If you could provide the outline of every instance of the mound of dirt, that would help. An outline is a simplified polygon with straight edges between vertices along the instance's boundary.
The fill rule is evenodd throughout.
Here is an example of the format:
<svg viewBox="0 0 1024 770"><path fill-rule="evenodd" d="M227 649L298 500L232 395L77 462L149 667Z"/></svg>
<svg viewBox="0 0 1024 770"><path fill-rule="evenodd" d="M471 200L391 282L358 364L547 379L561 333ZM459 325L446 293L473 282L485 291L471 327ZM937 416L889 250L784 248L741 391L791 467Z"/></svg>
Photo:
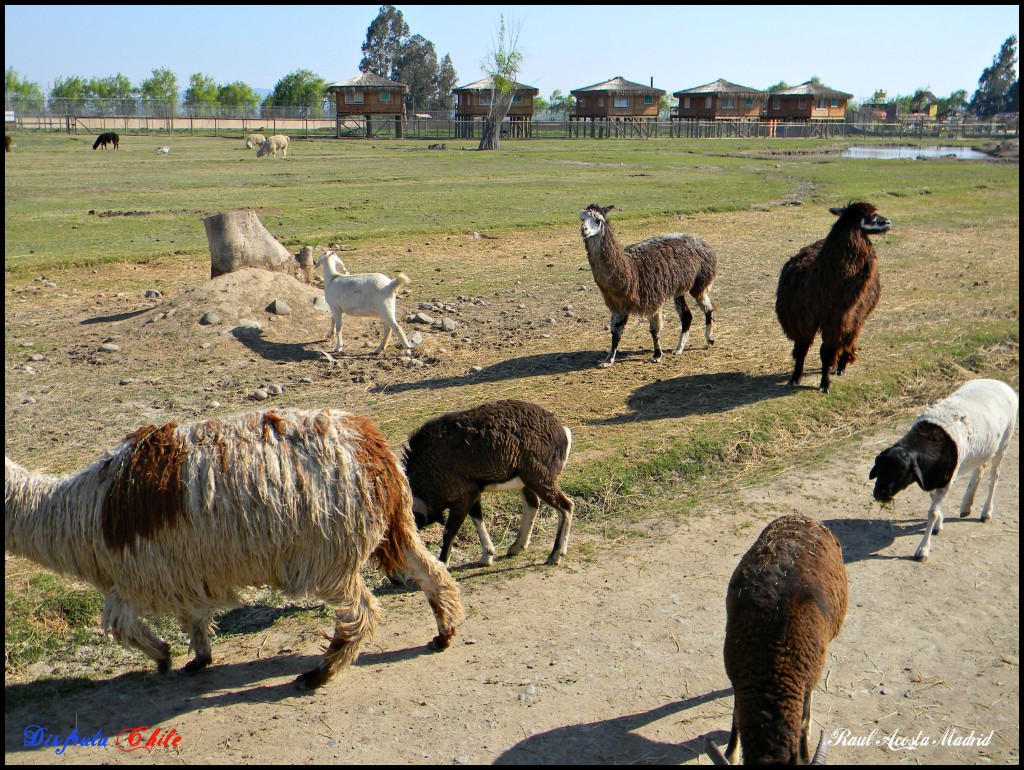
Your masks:
<svg viewBox="0 0 1024 770"><path fill-rule="evenodd" d="M142 334L190 333L205 327L199 321L212 313L221 320L209 325L219 331L249 324L254 321L262 326L271 317L284 321L288 327L298 327L310 332L317 330L323 332L329 313L313 305L317 298L322 296L322 290L302 283L291 276L255 268L246 268L214 278L125 322L125 326ZM288 307L287 313L279 314L282 301ZM280 309L275 314L270 308L275 301Z"/></svg>
<svg viewBox="0 0 1024 770"><path fill-rule="evenodd" d="M980 150L996 158L1011 159L1019 159L1019 139L1007 139L1001 142L986 145Z"/></svg>

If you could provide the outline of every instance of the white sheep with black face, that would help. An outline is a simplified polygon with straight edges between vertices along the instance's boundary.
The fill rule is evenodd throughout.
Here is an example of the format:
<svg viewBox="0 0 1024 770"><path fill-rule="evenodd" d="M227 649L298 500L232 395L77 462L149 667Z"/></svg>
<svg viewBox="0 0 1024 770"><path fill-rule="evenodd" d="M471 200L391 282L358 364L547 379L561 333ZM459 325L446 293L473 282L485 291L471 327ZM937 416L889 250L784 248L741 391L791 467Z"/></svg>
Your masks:
<svg viewBox="0 0 1024 770"><path fill-rule="evenodd" d="M994 513L996 488L1000 473L1000 466L1014 432L1018 409L1018 397L1010 386L997 380L979 379L968 382L947 398L924 410L916 419L910 430L895 444L877 455L868 479L876 479L873 497L883 503L891 501L895 495L915 482L931 495L925 534L914 555L915 560L924 561L929 557L932 535L942 532L943 515L940 507L956 480L965 473L972 473L960 507L960 517L969 516L986 466L991 465L991 480L987 498L980 516L982 521L989 521Z"/></svg>

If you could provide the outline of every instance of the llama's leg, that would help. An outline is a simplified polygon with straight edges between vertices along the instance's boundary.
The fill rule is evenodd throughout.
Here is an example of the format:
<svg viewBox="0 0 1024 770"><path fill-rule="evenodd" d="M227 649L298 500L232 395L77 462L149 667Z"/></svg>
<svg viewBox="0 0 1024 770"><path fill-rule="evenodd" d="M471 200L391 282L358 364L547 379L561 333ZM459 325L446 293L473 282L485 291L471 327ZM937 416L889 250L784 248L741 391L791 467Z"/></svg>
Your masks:
<svg viewBox="0 0 1024 770"><path fill-rule="evenodd" d="M179 614L179 621L183 629L190 637L190 645L195 657L185 665L183 671L190 673L199 671L212 663L212 651L210 639L210 628L213 616L187 612Z"/></svg>
<svg viewBox="0 0 1024 770"><path fill-rule="evenodd" d="M673 351L674 356L682 353L688 339L688 335L692 322L692 314L689 309L684 295L680 295L674 298L674 305L680 320L681 326L680 338L676 347Z"/></svg>
<svg viewBox="0 0 1024 770"><path fill-rule="evenodd" d="M296 682L301 689L314 689L321 686L356 658L363 641L373 638L380 615L378 605L372 594L367 588L357 571L347 585L340 587L338 592L318 593L318 597L335 606L335 628L333 637L325 652L324 657L317 667L297 678Z"/></svg>
<svg viewBox="0 0 1024 770"><path fill-rule="evenodd" d="M799 342L795 343L792 351L792 356L794 360L794 369L788 384L791 386L798 386L803 374L805 359L813 339L806 342Z"/></svg>
<svg viewBox="0 0 1024 770"><path fill-rule="evenodd" d="M822 374L819 389L822 393L830 393L831 372L835 365L839 354L839 350L836 346L829 344L823 342L820 350L820 354L822 369Z"/></svg>
<svg viewBox="0 0 1024 770"><path fill-rule="evenodd" d="M614 364L616 354L621 338L624 329L628 320L629 316L622 316L612 313L610 325L612 338L610 351L605 360L599 364L599 368L605 368Z"/></svg>
<svg viewBox="0 0 1024 770"><path fill-rule="evenodd" d="M691 291L700 308L704 310L706 327L705 332L706 342L709 347L714 344L714 312L715 306L710 294L711 283L703 291L695 294Z"/></svg>
<svg viewBox="0 0 1024 770"><path fill-rule="evenodd" d="M509 556L517 555L528 548L531 540L536 515L540 505L540 498L535 492L525 486L521 491L523 499L522 515L516 541L507 552Z"/></svg>
<svg viewBox="0 0 1024 770"><path fill-rule="evenodd" d="M801 728L799 749L799 763L805 765L809 764L811 758L808 739L811 715L811 697L815 684L811 684L806 690L804 699Z"/></svg>
<svg viewBox="0 0 1024 770"><path fill-rule="evenodd" d="M941 509L941 504L951 485L951 480L950 485L931 492L932 502L929 508L925 534L914 555L914 559L920 561L926 561L930 553L930 546L932 534L937 535L942 532L943 515Z"/></svg>
<svg viewBox="0 0 1024 770"><path fill-rule="evenodd" d="M125 647L138 649L157 663L158 671L162 674L167 674L171 667L171 658L169 644L154 634L138 615L133 606L119 594L116 588L110 591L106 598L101 620L103 628Z"/></svg>
<svg viewBox="0 0 1024 770"><path fill-rule="evenodd" d="M432 650L445 650L456 633L456 625L464 616L457 585L448 572L427 550L410 521L399 518L393 523L394 528L384 536L397 545L402 570L407 571L426 596L435 617L438 633L429 645Z"/></svg>
<svg viewBox="0 0 1024 770"><path fill-rule="evenodd" d="M977 490L984 474L984 465L974 471L969 482L960 506L960 517L965 518L969 516L971 512Z"/></svg>
<svg viewBox="0 0 1024 770"><path fill-rule="evenodd" d="M469 511L469 515L476 529L481 546L482 552L480 562L481 566L492 566L495 554L495 549L487 531L483 518L482 508L479 500L477 500Z"/></svg>
<svg viewBox="0 0 1024 770"><path fill-rule="evenodd" d="M660 332L662 328L664 320L663 312L660 307L658 311L650 316L649 323L650 332L652 337L654 350L652 362L656 363L660 361L662 355L662 351L660 345Z"/></svg>

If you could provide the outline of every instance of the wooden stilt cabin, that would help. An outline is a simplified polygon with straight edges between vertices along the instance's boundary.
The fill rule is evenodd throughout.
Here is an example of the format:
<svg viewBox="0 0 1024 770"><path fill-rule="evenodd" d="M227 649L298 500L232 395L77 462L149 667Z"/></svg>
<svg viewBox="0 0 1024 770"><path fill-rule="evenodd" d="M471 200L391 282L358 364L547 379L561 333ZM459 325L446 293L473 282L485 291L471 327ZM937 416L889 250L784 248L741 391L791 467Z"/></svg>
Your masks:
<svg viewBox="0 0 1024 770"><path fill-rule="evenodd" d="M341 138L343 126L350 125L352 121L365 121L365 138L372 138L374 120L380 126L387 121L394 120L395 138L402 138L406 114L405 97L410 91L408 86L369 72L365 72L357 77L329 85L326 91L335 95L337 110L337 136Z"/></svg>
<svg viewBox="0 0 1024 770"><path fill-rule="evenodd" d="M754 88L738 85L720 78L712 83L675 92L673 96L679 100L678 108L671 116L671 120L736 120L759 121L767 93Z"/></svg>
<svg viewBox="0 0 1024 770"><path fill-rule="evenodd" d="M475 124L481 122L489 114L495 91L493 79L489 77L454 89L452 93L456 99L455 119L457 123L457 135L466 138L473 137L475 133ZM532 123L534 111L534 98L540 93L538 88L515 82L512 103L502 128L503 133L511 138L527 138L532 135Z"/></svg>
<svg viewBox="0 0 1024 770"><path fill-rule="evenodd" d="M841 121L845 119L847 104L853 95L808 81L798 86L769 93L764 118L768 120L795 121L809 121L828 120Z"/></svg>
<svg viewBox="0 0 1024 770"><path fill-rule="evenodd" d="M633 135L650 136L650 124L657 121L661 98L667 91L627 80L618 76L606 81L570 91L575 100L575 110L570 116L570 133L579 136L581 129L585 136L589 128L590 136L628 136Z"/></svg>

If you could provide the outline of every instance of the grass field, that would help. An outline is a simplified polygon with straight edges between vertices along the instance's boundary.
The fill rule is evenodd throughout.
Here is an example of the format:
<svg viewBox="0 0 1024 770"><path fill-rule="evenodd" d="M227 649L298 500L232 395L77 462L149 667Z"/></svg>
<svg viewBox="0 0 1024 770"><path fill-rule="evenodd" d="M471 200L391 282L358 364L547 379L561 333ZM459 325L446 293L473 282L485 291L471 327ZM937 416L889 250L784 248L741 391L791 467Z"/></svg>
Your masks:
<svg viewBox="0 0 1024 770"><path fill-rule="evenodd" d="M19 136L5 167L5 453L31 467L64 472L82 467L138 425L255 408L250 395L259 382L284 381L287 406L340 406L377 419L397 452L406 433L432 415L495 398L526 398L552 409L575 431L574 455L562 480L578 506L573 545L582 559L601 541L644 532L658 519L698 512L702 499L751 483L888 421L901 420L971 376L993 376L1019 386L1019 168L1016 163L842 160L839 143L802 140L507 141L497 153L462 152L456 140L442 153L412 141L294 141L287 159L258 159L237 140L175 137L169 157L153 153L165 139L125 137L118 151L91 150L92 137ZM209 256L201 219L216 212L254 208L267 228L290 248L336 242L350 247L344 259L354 271L407 272L414 280L399 304L403 319L421 302L448 307L460 326L455 335L427 334L415 367L403 365L394 349L380 360L354 354L333 367L319 356L328 321L309 328L263 319L264 333L258 342L204 332L182 311L179 323L141 324L154 305L142 296L148 287L182 301L208 277ZM890 235L877 239L884 294L861 339L861 358L827 395L784 387L792 363L772 307L779 267L801 246L825 235L833 220L826 208L853 200L870 200L894 223ZM704 351L697 320L689 352L651 365L646 323L636 318L627 328L619 363L607 371L593 368L608 344L607 313L593 284L578 231L578 213L590 202L616 206L612 220L623 243L675 230L698 234L718 252L718 342ZM21 565L5 586L7 666L15 667L63 648L75 628L94 627L99 598L82 587ZM488 500L497 548L519 521L515 498ZM376 345L378 326L368 321L345 332L351 344ZM109 337L123 348L112 360L94 352ZM460 539L466 560L477 557L475 534ZM816 383L816 345L808 359L807 383ZM674 341L678 321L668 314L663 340Z"/></svg>

